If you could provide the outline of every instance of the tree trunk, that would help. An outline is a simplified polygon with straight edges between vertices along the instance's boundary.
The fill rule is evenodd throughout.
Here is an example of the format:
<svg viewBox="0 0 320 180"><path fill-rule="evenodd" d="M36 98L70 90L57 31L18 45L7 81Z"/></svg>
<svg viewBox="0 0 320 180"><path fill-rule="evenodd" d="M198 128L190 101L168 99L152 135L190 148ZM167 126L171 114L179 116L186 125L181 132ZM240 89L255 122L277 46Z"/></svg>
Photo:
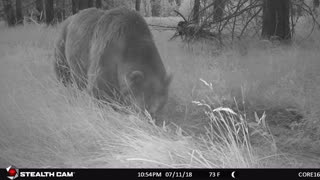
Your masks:
<svg viewBox="0 0 320 180"><path fill-rule="evenodd" d="M89 7L89 0L78 0L79 6L79 11L85 9Z"/></svg>
<svg viewBox="0 0 320 180"><path fill-rule="evenodd" d="M22 1L20 0L16 0L16 24L21 24L23 23L22 8Z"/></svg>
<svg viewBox="0 0 320 180"><path fill-rule="evenodd" d="M101 0L96 0L96 8L101 8L102 7L102 3Z"/></svg>
<svg viewBox="0 0 320 180"><path fill-rule="evenodd" d="M78 10L79 7L77 6L79 5L78 0L72 0L72 14L76 14Z"/></svg>
<svg viewBox="0 0 320 180"><path fill-rule="evenodd" d="M317 8L319 8L320 3L319 0L313 0L313 13L314 13L316 17L318 17L318 13Z"/></svg>
<svg viewBox="0 0 320 180"><path fill-rule="evenodd" d="M135 7L136 11L140 11L141 0L136 0L135 3Z"/></svg>
<svg viewBox="0 0 320 180"><path fill-rule="evenodd" d="M297 5L296 15L300 17L301 15L302 17L302 13L303 9L302 11L304 0L297 0L296 2L298 6Z"/></svg>
<svg viewBox="0 0 320 180"><path fill-rule="evenodd" d="M290 40L291 38L290 28L289 23L289 0L264 0L263 3L263 18L262 33L262 37L268 39L275 37L279 38L281 40Z"/></svg>
<svg viewBox="0 0 320 180"><path fill-rule="evenodd" d="M15 24L15 18L14 9L13 9L11 0L3 0L3 4L5 16L6 21L9 27L10 26L14 26Z"/></svg>
<svg viewBox="0 0 320 180"><path fill-rule="evenodd" d="M150 0L143 0L142 5L143 3L144 16L149 17L151 16L151 4Z"/></svg>
<svg viewBox="0 0 320 180"><path fill-rule="evenodd" d="M63 21L66 17L66 9L65 11L66 7L66 3L64 0L62 3L62 15Z"/></svg>
<svg viewBox="0 0 320 180"><path fill-rule="evenodd" d="M318 8L320 4L319 0L313 0L313 6L314 8Z"/></svg>
<svg viewBox="0 0 320 180"><path fill-rule="evenodd" d="M56 16L59 22L62 22L65 18L65 1L63 0L60 0L56 1Z"/></svg>
<svg viewBox="0 0 320 180"><path fill-rule="evenodd" d="M54 8L53 4L53 0L46 0L44 1L45 11L45 21L47 25L48 23L48 25L53 23L54 15L54 11L53 6Z"/></svg>
<svg viewBox="0 0 320 180"><path fill-rule="evenodd" d="M88 8L94 7L93 6L93 0L88 0Z"/></svg>
<svg viewBox="0 0 320 180"><path fill-rule="evenodd" d="M200 8L200 0L196 0L194 1L193 12L193 21L197 24L199 24L200 20L200 14L199 16Z"/></svg>
<svg viewBox="0 0 320 180"><path fill-rule="evenodd" d="M179 6L181 5L181 0L175 0L178 7Z"/></svg>
<svg viewBox="0 0 320 180"><path fill-rule="evenodd" d="M215 0L214 3L214 10L213 17L214 21L219 20L223 17L223 13L225 5L225 0Z"/></svg>
<svg viewBox="0 0 320 180"><path fill-rule="evenodd" d="M43 19L43 14L44 16L43 9L43 0L36 0L36 9L38 14L37 15L37 21L41 22Z"/></svg>
<svg viewBox="0 0 320 180"><path fill-rule="evenodd" d="M162 0L151 0L151 13L153 17L159 17L161 12L159 11L161 11L161 7L160 2Z"/></svg>

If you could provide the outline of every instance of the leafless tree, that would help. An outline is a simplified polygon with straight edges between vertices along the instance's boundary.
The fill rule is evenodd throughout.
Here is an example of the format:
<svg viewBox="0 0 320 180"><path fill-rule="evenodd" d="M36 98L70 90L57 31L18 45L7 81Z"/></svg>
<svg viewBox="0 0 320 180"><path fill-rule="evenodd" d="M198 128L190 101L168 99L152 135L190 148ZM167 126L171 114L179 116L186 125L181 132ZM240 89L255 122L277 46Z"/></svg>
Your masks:
<svg viewBox="0 0 320 180"><path fill-rule="evenodd" d="M135 7L136 11L140 11L141 0L136 0L135 3Z"/></svg>
<svg viewBox="0 0 320 180"><path fill-rule="evenodd" d="M22 1L20 0L16 0L16 24L20 24L23 23L22 7Z"/></svg>
<svg viewBox="0 0 320 180"><path fill-rule="evenodd" d="M72 0L72 14L76 14L78 10L79 6L77 5L79 5L78 0Z"/></svg>
<svg viewBox="0 0 320 180"><path fill-rule="evenodd" d="M43 13L44 15L43 11L44 7L43 9L43 0L36 0L35 3L36 3L37 17L37 21L39 21L39 22L43 20Z"/></svg>
<svg viewBox="0 0 320 180"><path fill-rule="evenodd" d="M45 14L45 21L47 25L48 23L48 25L53 23L54 15L54 6L53 2L55 1L51 0L44 0Z"/></svg>
<svg viewBox="0 0 320 180"><path fill-rule="evenodd" d="M15 16L14 9L13 9L11 0L3 0L3 4L4 8L5 18L8 25L9 26L14 26L15 24Z"/></svg>
<svg viewBox="0 0 320 180"><path fill-rule="evenodd" d="M194 1L193 12L193 21L196 23L194 24L198 24L200 20L200 0L196 0Z"/></svg>
<svg viewBox="0 0 320 180"><path fill-rule="evenodd" d="M263 14L262 33L262 37L268 39L272 38L273 37L279 38L279 40L290 40L291 38L290 24L289 13L289 5L290 1L288 0L264 0L263 3Z"/></svg>
<svg viewBox="0 0 320 180"><path fill-rule="evenodd" d="M213 18L214 20L218 20L222 18L225 5L226 0L215 0L213 5L214 9Z"/></svg>

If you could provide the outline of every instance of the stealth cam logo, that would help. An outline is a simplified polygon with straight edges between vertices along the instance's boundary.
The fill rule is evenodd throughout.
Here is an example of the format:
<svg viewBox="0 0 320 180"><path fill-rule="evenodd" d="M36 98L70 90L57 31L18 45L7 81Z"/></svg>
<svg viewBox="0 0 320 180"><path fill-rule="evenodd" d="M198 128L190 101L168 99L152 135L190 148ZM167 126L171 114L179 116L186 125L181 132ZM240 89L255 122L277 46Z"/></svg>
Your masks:
<svg viewBox="0 0 320 180"><path fill-rule="evenodd" d="M10 166L6 168L8 175L7 177L12 180L16 179L17 178L19 173L19 169L17 169L17 168L13 166Z"/></svg>

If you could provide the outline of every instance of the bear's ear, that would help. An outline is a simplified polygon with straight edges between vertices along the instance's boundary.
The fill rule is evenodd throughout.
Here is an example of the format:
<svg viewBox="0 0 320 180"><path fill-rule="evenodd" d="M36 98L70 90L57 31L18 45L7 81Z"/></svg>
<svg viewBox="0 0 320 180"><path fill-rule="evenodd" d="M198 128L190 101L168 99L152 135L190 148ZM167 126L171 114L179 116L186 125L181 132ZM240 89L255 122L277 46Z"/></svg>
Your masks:
<svg viewBox="0 0 320 180"><path fill-rule="evenodd" d="M130 86L134 84L138 84L142 82L143 82L144 78L144 73L141 71L133 71L127 74L127 79Z"/></svg>

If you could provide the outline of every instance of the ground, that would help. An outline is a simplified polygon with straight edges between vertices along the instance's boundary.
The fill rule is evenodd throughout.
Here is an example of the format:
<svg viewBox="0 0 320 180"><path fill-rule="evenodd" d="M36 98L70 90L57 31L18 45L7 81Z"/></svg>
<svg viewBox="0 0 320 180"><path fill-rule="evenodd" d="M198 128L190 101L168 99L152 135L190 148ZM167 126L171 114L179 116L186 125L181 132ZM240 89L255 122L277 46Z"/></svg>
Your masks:
<svg viewBox="0 0 320 180"><path fill-rule="evenodd" d="M185 44L178 38L172 41L168 41L174 32L152 29L156 44L166 67L174 76L170 89L170 96L162 120L155 125L152 120L135 113L120 114L107 107L98 106L96 100L74 88L66 88L57 82L53 72L53 45L58 27L49 27L31 24L9 28L2 23L0 27L0 143L0 167L11 165L19 167L175 167L213 168L280 167L303 167L320 168L320 123L319 118L320 110L320 50L320 34L317 30L305 39L307 32L304 28L308 22L302 22L297 28L297 33L292 46L283 45L251 38L241 40L221 49L212 44L201 42Z"/></svg>

